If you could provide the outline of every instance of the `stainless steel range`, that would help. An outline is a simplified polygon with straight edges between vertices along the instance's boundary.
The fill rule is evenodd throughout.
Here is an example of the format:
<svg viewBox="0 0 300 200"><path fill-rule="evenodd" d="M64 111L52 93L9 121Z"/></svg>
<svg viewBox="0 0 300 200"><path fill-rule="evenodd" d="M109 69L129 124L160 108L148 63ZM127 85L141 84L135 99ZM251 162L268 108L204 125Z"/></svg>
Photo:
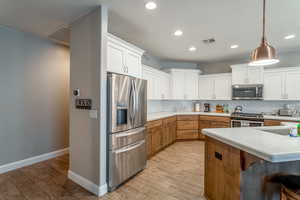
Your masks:
<svg viewBox="0 0 300 200"><path fill-rule="evenodd" d="M140 79L128 76L110 73L108 75L108 145L108 180L109 190L111 191L142 170L146 167L146 129L145 127L147 115L147 81Z"/></svg>
<svg viewBox="0 0 300 200"><path fill-rule="evenodd" d="M231 114L231 126L232 128L239 127L257 127L264 126L264 118L262 114L250 113L245 113L237 112Z"/></svg>

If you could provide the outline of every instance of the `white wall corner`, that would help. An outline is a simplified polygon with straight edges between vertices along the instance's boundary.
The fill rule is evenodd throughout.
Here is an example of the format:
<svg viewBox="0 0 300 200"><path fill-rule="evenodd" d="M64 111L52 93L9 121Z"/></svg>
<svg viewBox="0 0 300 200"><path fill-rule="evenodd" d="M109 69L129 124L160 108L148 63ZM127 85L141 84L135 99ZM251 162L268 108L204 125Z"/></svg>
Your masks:
<svg viewBox="0 0 300 200"><path fill-rule="evenodd" d="M69 153L69 148L64 148L66 149L63 149L48 153L37 156L22 160L10 163L0 166L0 174L8 172L14 170L31 165L47 160L55 158Z"/></svg>
<svg viewBox="0 0 300 200"><path fill-rule="evenodd" d="M99 186L98 185L83 177L70 170L68 172L68 178L85 189L99 197L105 195L107 192L108 191L107 184L106 184Z"/></svg>

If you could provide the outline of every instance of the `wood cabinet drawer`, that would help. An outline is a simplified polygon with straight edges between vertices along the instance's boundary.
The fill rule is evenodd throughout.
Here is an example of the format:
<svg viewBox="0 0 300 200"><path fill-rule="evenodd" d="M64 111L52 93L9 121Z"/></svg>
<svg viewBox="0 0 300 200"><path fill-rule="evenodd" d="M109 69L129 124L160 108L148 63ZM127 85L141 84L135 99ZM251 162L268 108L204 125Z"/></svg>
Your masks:
<svg viewBox="0 0 300 200"><path fill-rule="evenodd" d="M199 116L197 115L178 115L177 118L178 121L198 121L199 120Z"/></svg>
<svg viewBox="0 0 300 200"><path fill-rule="evenodd" d="M177 121L177 130L198 130L198 126L199 128L198 123L199 125L198 121Z"/></svg>
<svg viewBox="0 0 300 200"><path fill-rule="evenodd" d="M160 120L157 120L155 121L151 121L147 123L147 127L150 128L152 128L158 126L162 126L162 122L164 121Z"/></svg>
<svg viewBox="0 0 300 200"><path fill-rule="evenodd" d="M208 116L200 116L200 121L205 120L203 121L208 121L221 122L230 123L230 117L224 117Z"/></svg>
<svg viewBox="0 0 300 200"><path fill-rule="evenodd" d="M163 119L163 123L168 123L175 122L176 121L176 117L169 117L171 118L167 118Z"/></svg>
<svg viewBox="0 0 300 200"><path fill-rule="evenodd" d="M229 122L211 122L211 128L229 128L230 126Z"/></svg>
<svg viewBox="0 0 300 200"><path fill-rule="evenodd" d="M199 134L198 130L180 130L182 131L177 131L177 139L181 140L190 139L197 139L199 138Z"/></svg>
<svg viewBox="0 0 300 200"><path fill-rule="evenodd" d="M264 122L264 126L280 126L281 124L281 122L292 122L299 123L299 121L292 121L278 120L265 120Z"/></svg>

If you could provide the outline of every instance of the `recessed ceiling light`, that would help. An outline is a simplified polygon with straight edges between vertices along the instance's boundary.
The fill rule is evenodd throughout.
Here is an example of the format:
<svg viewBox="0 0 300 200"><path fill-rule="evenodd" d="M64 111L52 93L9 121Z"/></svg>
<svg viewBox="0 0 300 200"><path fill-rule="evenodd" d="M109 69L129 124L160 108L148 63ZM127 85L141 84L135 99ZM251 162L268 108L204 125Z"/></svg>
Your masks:
<svg viewBox="0 0 300 200"><path fill-rule="evenodd" d="M176 30L174 33L175 36L182 36L183 34L184 33L180 30Z"/></svg>
<svg viewBox="0 0 300 200"><path fill-rule="evenodd" d="M230 47L231 49L235 49L239 47L239 45L231 45Z"/></svg>
<svg viewBox="0 0 300 200"><path fill-rule="evenodd" d="M189 49L189 51L193 52L197 50L198 49L194 46L190 46Z"/></svg>
<svg viewBox="0 0 300 200"><path fill-rule="evenodd" d="M292 39L296 37L296 35L292 34L290 35L288 35L283 38L285 39L289 40L287 39Z"/></svg>
<svg viewBox="0 0 300 200"><path fill-rule="evenodd" d="M151 10L153 10L157 8L157 5L154 1L150 1L145 4L146 9Z"/></svg>

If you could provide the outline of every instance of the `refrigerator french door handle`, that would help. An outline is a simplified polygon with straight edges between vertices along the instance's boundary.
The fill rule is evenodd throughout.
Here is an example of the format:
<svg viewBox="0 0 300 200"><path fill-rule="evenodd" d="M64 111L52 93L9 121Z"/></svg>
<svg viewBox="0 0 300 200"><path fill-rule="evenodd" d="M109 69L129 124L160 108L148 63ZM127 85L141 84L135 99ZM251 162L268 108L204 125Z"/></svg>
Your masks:
<svg viewBox="0 0 300 200"><path fill-rule="evenodd" d="M134 126L136 116L137 108L137 101L136 103L137 99L136 84L134 80L132 80L133 95L133 124Z"/></svg>
<svg viewBox="0 0 300 200"><path fill-rule="evenodd" d="M134 88L132 83L133 83L131 79L130 90L129 105L130 105L129 108L129 113L130 119L132 126L134 123L134 100L135 102L134 97L135 99L134 94Z"/></svg>

